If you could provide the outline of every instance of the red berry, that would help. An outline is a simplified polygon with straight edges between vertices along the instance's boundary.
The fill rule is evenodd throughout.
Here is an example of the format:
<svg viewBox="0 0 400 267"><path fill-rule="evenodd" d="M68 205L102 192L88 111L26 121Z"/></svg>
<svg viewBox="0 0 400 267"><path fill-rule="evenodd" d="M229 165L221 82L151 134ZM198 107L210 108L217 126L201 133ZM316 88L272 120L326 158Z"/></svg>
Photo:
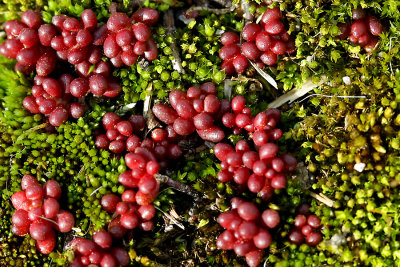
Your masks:
<svg viewBox="0 0 400 267"><path fill-rule="evenodd" d="M32 47L38 44L39 42L39 37L36 30L32 29L24 29L21 33L19 37L20 42L27 48ZM22 50L22 47L21 48Z"/></svg>
<svg viewBox="0 0 400 267"><path fill-rule="evenodd" d="M312 227L309 225L304 225L301 229L301 231L304 236L308 236L312 231Z"/></svg>
<svg viewBox="0 0 400 267"><path fill-rule="evenodd" d="M233 63L233 65L235 69L235 71L239 74L243 74L244 72L247 68L248 62L247 58L243 55L238 55L234 58Z"/></svg>
<svg viewBox="0 0 400 267"><path fill-rule="evenodd" d="M256 205L250 202L243 202L238 206L237 211L238 215L243 219L249 221L257 219L260 215L259 211Z"/></svg>
<svg viewBox="0 0 400 267"><path fill-rule="evenodd" d="M242 96L237 96L233 98L231 102L232 110L236 113L240 113L245 107L246 101L244 97Z"/></svg>
<svg viewBox="0 0 400 267"><path fill-rule="evenodd" d="M268 51L271 46L272 42L272 41L269 35L265 32L259 32L261 33L257 34L255 42L257 47L260 51Z"/></svg>
<svg viewBox="0 0 400 267"><path fill-rule="evenodd" d="M66 18L63 23L63 30L69 31L72 32L78 32L81 27L81 25L78 19L74 18Z"/></svg>
<svg viewBox="0 0 400 267"><path fill-rule="evenodd" d="M40 113L45 114L50 114L56 107L56 103L54 99L45 99L39 103L39 109Z"/></svg>
<svg viewBox="0 0 400 267"><path fill-rule="evenodd" d="M104 249L110 248L112 244L112 237L110 233L105 231L95 231L93 235L93 241L99 246Z"/></svg>
<svg viewBox="0 0 400 267"><path fill-rule="evenodd" d="M366 16L366 11L364 9L360 8L356 8L352 10L352 19L355 20L361 20L365 18Z"/></svg>
<svg viewBox="0 0 400 267"><path fill-rule="evenodd" d="M117 123L116 127L119 132L120 133L125 136L129 136L133 133L133 129L132 124L128 121L121 121Z"/></svg>
<svg viewBox="0 0 400 267"><path fill-rule="evenodd" d="M374 36L373 35L370 41L364 48L368 54L369 53L370 53L375 49L378 42L378 38Z"/></svg>
<svg viewBox="0 0 400 267"><path fill-rule="evenodd" d="M270 209L268 209L264 211L261 216L264 223L268 228L273 228L277 227L280 222L280 217L278 212L274 210Z"/></svg>
<svg viewBox="0 0 400 267"><path fill-rule="evenodd" d="M235 71L235 69L233 65L233 59L228 60L224 61L221 65L221 70L225 70L225 74L228 75L232 75Z"/></svg>
<svg viewBox="0 0 400 267"><path fill-rule="evenodd" d="M133 37L132 31L128 29L122 29L122 30L118 32L116 36L116 40L117 44L121 47L128 45L130 45L132 41Z"/></svg>
<svg viewBox="0 0 400 267"><path fill-rule="evenodd" d="M79 47L75 47L71 49L68 52L67 58L69 63L75 65L80 63L86 60L88 51L87 47L82 47L84 48Z"/></svg>
<svg viewBox="0 0 400 267"><path fill-rule="evenodd" d="M53 25L49 24L44 24L40 26L38 30L38 35L40 42L43 46L49 46L51 45L51 41L57 34L56 28Z"/></svg>
<svg viewBox="0 0 400 267"><path fill-rule="evenodd" d="M240 239L236 241L233 247L235 253L239 256L244 256L255 248L255 247L252 240L242 240Z"/></svg>
<svg viewBox="0 0 400 267"><path fill-rule="evenodd" d="M223 60L227 60L232 59L239 54L240 54L240 49L238 45L236 44L229 44L231 45L226 45L222 47L219 53L219 57Z"/></svg>
<svg viewBox="0 0 400 267"><path fill-rule="evenodd" d="M76 119L77 119L83 116L85 111L85 106L81 103L72 103L69 108L69 112L71 116L72 117Z"/></svg>
<svg viewBox="0 0 400 267"><path fill-rule="evenodd" d="M271 186L276 189L282 189L286 187L287 181L285 176L281 174L278 174L274 176L271 181Z"/></svg>
<svg viewBox="0 0 400 267"><path fill-rule="evenodd" d="M371 16L367 18L368 28L371 34L376 36L380 35L383 31L383 25L381 23L376 17Z"/></svg>
<svg viewBox="0 0 400 267"><path fill-rule="evenodd" d="M267 33L276 35L279 34L284 31L284 24L279 20L275 20L270 22L265 25L265 30Z"/></svg>
<svg viewBox="0 0 400 267"><path fill-rule="evenodd" d="M307 219L307 221L308 225L309 225L314 228L317 228L321 226L321 219L319 218L315 215L309 215Z"/></svg>
<svg viewBox="0 0 400 267"><path fill-rule="evenodd" d="M121 50L120 45L119 47L116 41L116 36L115 34L111 34L105 39L103 47L104 51L104 53L108 58L112 58L117 57Z"/></svg>
<svg viewBox="0 0 400 267"><path fill-rule="evenodd" d="M246 25L245 25L242 31L242 36L244 40L249 41L255 41L257 34L261 32L261 28L258 24L254 23L250 23Z"/></svg>
<svg viewBox="0 0 400 267"><path fill-rule="evenodd" d="M364 35L359 37L358 40L358 44L363 47L367 45L370 41L371 37L369 33L368 33Z"/></svg>
<svg viewBox="0 0 400 267"><path fill-rule="evenodd" d="M54 230L51 227L47 222L42 222L36 221L38 222L34 222L30 225L29 232L32 238L36 240L36 241L40 241L44 240L48 238L53 234L54 234Z"/></svg>
<svg viewBox="0 0 400 267"><path fill-rule="evenodd" d="M300 231L296 229L295 229L291 231L289 235L289 241L294 244L299 245L301 245L304 241L304 237Z"/></svg>
<svg viewBox="0 0 400 267"><path fill-rule="evenodd" d="M76 43L81 47L85 47L91 44L93 39L92 35L88 29L80 29L77 34L76 37Z"/></svg>
<svg viewBox="0 0 400 267"><path fill-rule="evenodd" d="M210 95L215 95L217 94L217 90L215 85L213 85L215 84L211 82L207 82L203 84L200 87L201 91L205 94L208 95L212 94Z"/></svg>
<svg viewBox="0 0 400 267"><path fill-rule="evenodd" d="M269 247L272 242L272 237L268 230L263 229L259 229L261 230L254 236L253 240L256 247L260 249L264 249L268 247Z"/></svg>
<svg viewBox="0 0 400 267"><path fill-rule="evenodd" d="M68 18L64 15L56 15L52 17L52 24L58 29L56 30L62 31L63 26L63 22Z"/></svg>
<svg viewBox="0 0 400 267"><path fill-rule="evenodd" d="M295 52L296 52L296 44L294 40L295 39L290 38L288 42L286 44L286 53L291 54Z"/></svg>
<svg viewBox="0 0 400 267"><path fill-rule="evenodd" d="M242 53L249 59L255 60L255 59L259 58L260 54L260 52L255 43L253 42L244 42L243 44L242 42L241 49Z"/></svg>
<svg viewBox="0 0 400 267"><path fill-rule="evenodd" d="M89 82L87 79L83 78L75 78L71 83L69 88L72 95L79 98L87 95L89 91Z"/></svg>
<svg viewBox="0 0 400 267"><path fill-rule="evenodd" d="M146 24L139 22L132 25L132 30L134 35L136 39L137 40L141 42L145 42L150 39L151 33L151 32L149 28Z"/></svg>
<svg viewBox="0 0 400 267"><path fill-rule="evenodd" d="M236 44L240 42L240 38L239 37L236 33L230 32L226 32L222 34L220 38L222 45L225 45Z"/></svg>
<svg viewBox="0 0 400 267"><path fill-rule="evenodd" d="M351 26L351 35L355 37L356 38L358 38L366 34L367 32L367 26L366 22L362 21L355 21Z"/></svg>
<svg viewBox="0 0 400 267"><path fill-rule="evenodd" d="M81 20L84 26L84 28L91 30L93 30L97 25L97 19L96 15L93 10L89 9L85 9L81 14Z"/></svg>
<svg viewBox="0 0 400 267"><path fill-rule="evenodd" d="M193 119L187 119L180 117L174 121L173 126L174 131L178 134L184 136L192 134L195 130L195 127L193 123Z"/></svg>
<svg viewBox="0 0 400 267"><path fill-rule="evenodd" d="M18 62L19 63L25 66L35 65L40 56L40 52L37 46L33 46L35 47L28 48L24 48L18 51L16 58Z"/></svg>
<svg viewBox="0 0 400 267"><path fill-rule="evenodd" d="M42 24L42 20L38 12L36 12L32 10L25 10L21 15L21 21L30 28L35 29L36 29Z"/></svg>
<svg viewBox="0 0 400 267"><path fill-rule="evenodd" d="M267 51L263 53L262 53L260 57L261 61L265 64L269 66L272 66L276 64L277 60L277 54L271 51Z"/></svg>
<svg viewBox="0 0 400 267"><path fill-rule="evenodd" d="M101 134L103 135L99 135L96 137L95 144L96 148L101 149L107 149L109 146L109 139L105 136L107 135Z"/></svg>
<svg viewBox="0 0 400 267"><path fill-rule="evenodd" d="M56 127L59 126L67 121L68 117L68 111L66 108L62 107L58 107L50 113L49 121L51 125L56 126Z"/></svg>
<svg viewBox="0 0 400 267"><path fill-rule="evenodd" d="M286 44L284 42L280 41L275 41L277 42L274 42L271 48L271 51L276 54L278 55L282 55L285 54L286 50Z"/></svg>
<svg viewBox="0 0 400 267"><path fill-rule="evenodd" d="M310 233L307 237L306 235L306 243L309 245L314 247L318 245L322 240L322 236L321 234L316 232L314 232Z"/></svg>
<svg viewBox="0 0 400 267"><path fill-rule="evenodd" d="M348 37L350 33L350 25L346 23L340 23L337 25L340 31L340 35L339 33L338 37L343 40L344 39Z"/></svg>
<svg viewBox="0 0 400 267"><path fill-rule="evenodd" d="M29 200L43 199L44 195L43 188L38 184L33 184L28 187L27 187L25 191L26 195L26 198Z"/></svg>
<svg viewBox="0 0 400 267"><path fill-rule="evenodd" d="M94 30L93 35L93 44L97 46L102 45L104 45L103 44L109 33L108 28L107 30L107 25L103 25Z"/></svg>
<svg viewBox="0 0 400 267"><path fill-rule="evenodd" d="M158 50L156 42L151 38L149 38L146 43L146 47L147 47L146 51L144 52L144 56L148 61L152 61L156 59L158 54Z"/></svg>
<svg viewBox="0 0 400 267"><path fill-rule="evenodd" d="M31 96L28 96L24 98L23 103L24 108L26 109L32 113L40 113L40 111L38 105L37 105L35 97Z"/></svg>
<svg viewBox="0 0 400 267"><path fill-rule="evenodd" d="M254 236L258 233L259 229L257 225L253 222L245 221L241 223L238 229L239 234L242 239L247 240L253 239Z"/></svg>
<svg viewBox="0 0 400 267"><path fill-rule="evenodd" d="M215 126L205 130L197 130L197 132L199 135L203 140L215 143L220 142L223 138L224 140L225 135L224 131L223 131L218 127Z"/></svg>
<svg viewBox="0 0 400 267"><path fill-rule="evenodd" d="M142 22L149 26L151 26L158 22L159 15L158 11L152 8L141 8L134 13L131 18L136 22Z"/></svg>
<svg viewBox="0 0 400 267"><path fill-rule="evenodd" d="M216 95L207 95L204 100L204 112L210 113L213 114L218 112L220 107L220 102Z"/></svg>
<svg viewBox="0 0 400 267"><path fill-rule="evenodd" d="M107 194L103 196L101 200L101 204L103 208L104 209L108 212L112 213L115 212L116 206L120 201L121 201L119 197L113 194Z"/></svg>
<svg viewBox="0 0 400 267"><path fill-rule="evenodd" d="M264 13L262 17L262 23L267 24L273 21L278 20L280 19L282 15L280 10L278 7L274 7L274 8L267 9Z"/></svg>
<svg viewBox="0 0 400 267"><path fill-rule="evenodd" d="M125 214L121 215L121 224L124 228L129 229L135 229L139 222L139 220L136 214L128 213L129 214Z"/></svg>
<svg viewBox="0 0 400 267"><path fill-rule="evenodd" d="M106 130L115 128L117 124L120 120L120 117L116 114L112 112L109 112L105 114L102 119L103 126Z"/></svg>
<svg viewBox="0 0 400 267"><path fill-rule="evenodd" d="M39 252L46 255L50 254L53 250L56 244L56 236L54 232L55 231L51 231L49 236L45 239L43 240L36 240L36 247L37 247Z"/></svg>
<svg viewBox="0 0 400 267"><path fill-rule="evenodd" d="M261 250L253 250L249 252L245 255L246 259L246 262L249 267L255 267L259 266L263 258L264 254L265 253Z"/></svg>
<svg viewBox="0 0 400 267"><path fill-rule="evenodd" d="M5 23L5 30L8 36L6 37L9 39L14 39L14 37L18 37L23 30L26 29L26 24L25 26L22 22L15 20L10 20Z"/></svg>
<svg viewBox="0 0 400 267"><path fill-rule="evenodd" d="M150 175L154 175L158 173L160 169L160 168L159 164L155 161L149 161L146 165L146 172Z"/></svg>

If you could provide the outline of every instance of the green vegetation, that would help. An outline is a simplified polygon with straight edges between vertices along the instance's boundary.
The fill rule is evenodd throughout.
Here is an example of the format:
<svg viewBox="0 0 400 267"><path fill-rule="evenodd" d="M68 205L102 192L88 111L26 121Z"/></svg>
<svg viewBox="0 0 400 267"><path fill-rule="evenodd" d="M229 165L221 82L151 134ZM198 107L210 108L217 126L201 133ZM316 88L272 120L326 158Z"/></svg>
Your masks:
<svg viewBox="0 0 400 267"><path fill-rule="evenodd" d="M291 58L282 56L277 65L264 70L278 82L279 89L275 90L252 68L232 82L232 95L245 95L254 112L262 110L277 97L297 88L310 79L317 82L326 76L328 81L310 92L315 95L280 106L284 112L280 127L286 131L279 144L283 151L294 154L303 167L289 179L287 188L276 192L273 200L265 204L254 194L239 191L232 183L219 183L216 176L220 167L216 162L211 149L205 147L195 153L203 144L196 139L184 149L186 157L171 165L167 173L172 179L191 187L201 196L201 200L163 184L155 204L158 209L154 231L143 233L139 232L124 243L130 254L133 265L155 266L159 264L184 265L237 266L246 264L242 258L236 258L235 253L218 250L215 245L216 237L222 232L215 219L221 212L228 209L230 197L240 196L265 208L279 209L282 223L273 233L274 241L265 254L266 266L400 266L399 218L400 192L400 56L399 51L400 1L322 1L318 0L300 1L289 0L277 4L284 13L284 19L290 34L296 38L297 53ZM145 1L142 5L153 7L161 11L160 21L152 29L158 47L159 57L151 62L140 61L132 66L114 70L114 76L119 78L124 93L116 99L106 100L89 96L86 100L90 110L79 120L71 120L56 129L50 128L44 116L27 112L21 103L32 87L32 78L14 72L15 61L0 57L0 189L2 194L0 208L0 266L49 266L50 262L65 267L71 255L62 245L71 238L68 234L58 236L56 250L48 256L40 255L30 237L16 237L11 232L11 217L14 211L9 197L19 189L22 175L30 173L37 176L41 183L49 179L56 179L63 188L62 208L73 211L76 222L74 234L90 238L93 231L107 226L112 216L103 210L100 204L101 197L109 192L122 193L124 188L118 181L118 175L126 170L124 159L95 148L94 133L99 128L101 118L106 112L114 111L122 115L143 113L143 100L150 95L153 102L165 101L171 89L187 90L192 85L212 81L217 85L219 98L224 98L225 73L220 70L221 60L217 55L221 46L219 35L226 30L240 32L245 22L240 16L241 9L225 14L215 14L206 10L187 24L176 18L174 28L163 20L163 16L175 18L179 15L177 8L190 8L184 1ZM110 14L108 0L80 1L3 1L0 5L0 22L18 18L22 10L40 8L45 21L49 23L54 14L66 14L78 17L85 8L91 7L103 23ZM386 30L380 37L378 48L369 54L346 40L340 40L338 24L351 21L351 12L354 7L362 7L382 21ZM287 237L296 214L295 209L300 203L311 203L311 210L322 219L324 240L318 247L312 248L305 244L298 246L289 243ZM268 8L264 2L250 0L250 11L258 16ZM331 207L313 198L309 192L322 193L335 203ZM130 14L137 9L131 7L129 1L118 2L118 9ZM126 110L126 104L137 103L136 107ZM177 215L175 221L170 219L174 211ZM167 14L169 8L177 14ZM243 137L231 136L232 141Z"/></svg>

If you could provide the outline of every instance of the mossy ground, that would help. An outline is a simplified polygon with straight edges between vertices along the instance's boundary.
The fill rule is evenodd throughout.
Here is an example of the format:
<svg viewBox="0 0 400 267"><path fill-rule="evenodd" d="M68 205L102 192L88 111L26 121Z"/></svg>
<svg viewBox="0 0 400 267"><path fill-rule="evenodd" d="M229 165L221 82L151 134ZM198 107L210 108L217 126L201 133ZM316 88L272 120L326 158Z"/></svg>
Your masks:
<svg viewBox="0 0 400 267"><path fill-rule="evenodd" d="M329 81L310 92L315 95L305 100L283 105L284 115L280 125L286 132L280 143L282 151L295 154L304 167L289 180L287 189L278 191L271 202L263 203L252 193L238 193L232 184L219 184L215 177L219 167L210 148L197 153L188 153L201 145L195 140L187 146L185 159L170 166L168 174L174 179L191 186L203 196L199 204L192 197L164 186L155 204L159 210L154 231L149 233L133 232L123 243L130 253L132 265L159 266L237 266L245 264L243 259L235 257L233 253L217 250L215 240L221 229L216 222L217 214L228 208L229 198L239 195L262 206L280 209L281 225L273 232L274 242L265 252L266 265L283 266L396 266L400 264L399 219L400 151L400 79L399 32L400 26L399 1L290 1L275 2L285 14L285 23L291 35L296 36L297 53L292 58L284 57L277 65L266 70L279 83L279 90L275 90L252 69L232 82L232 93L246 96L254 111L264 109L277 97L299 86L309 79L319 81L324 75ZM71 238L69 234L59 236L57 249L47 257L39 255L29 237L14 237L10 230L13 210L9 200L12 193L17 191L23 174L32 173L42 182L55 178L63 187L63 207L74 212L79 235L90 237L93 230L105 226L111 217L100 208L100 197L109 192L123 192L124 188L118 184L118 175L127 168L122 160L94 147L93 134L99 126L99 119L109 110L141 114L142 100L151 93L153 101L162 101L172 88L186 89L193 84L208 81L217 82L220 98L224 96L224 73L219 71L220 62L218 52L221 45L217 38L222 30L240 31L245 22L239 15L242 11L239 4L237 9L230 13L216 15L209 11L201 11L197 20L186 25L177 18L173 33L166 32L162 19L156 27L159 58L145 67L139 64L115 71L125 89L123 95L115 100L102 101L92 98L86 100L92 110L79 120L66 123L55 132L45 132L43 116L29 114L21 105L22 100L28 93L33 77L24 77L13 72L13 61L0 58L0 188L2 192L0 211L0 266L33 266L66 265L72 253L63 250L63 244ZM338 40L338 23L351 21L351 9L359 6L381 19L386 30L380 37L379 47L369 55L345 40ZM41 8L45 20L49 21L54 14L64 13L77 16L86 8L93 8L103 22L109 15L107 0L81 1L19 1L2 1L0 21L18 18L21 11L31 8ZM289 243L287 239L295 214L295 207L304 202L311 203L313 212L322 218L324 242L314 249L306 245L296 246ZM188 1L141 1L141 5L155 7L163 14L169 9L174 9L176 17L191 5ZM174 58L172 45L178 49L185 74L177 72L169 62ZM309 192L322 193L335 202L332 208L311 197ZM250 1L250 11L260 15L267 7L265 3ZM119 8L128 13L135 9L128 0L119 3ZM126 110L121 107L133 102L139 102L134 109ZM214 2L210 2L212 7L224 8Z"/></svg>

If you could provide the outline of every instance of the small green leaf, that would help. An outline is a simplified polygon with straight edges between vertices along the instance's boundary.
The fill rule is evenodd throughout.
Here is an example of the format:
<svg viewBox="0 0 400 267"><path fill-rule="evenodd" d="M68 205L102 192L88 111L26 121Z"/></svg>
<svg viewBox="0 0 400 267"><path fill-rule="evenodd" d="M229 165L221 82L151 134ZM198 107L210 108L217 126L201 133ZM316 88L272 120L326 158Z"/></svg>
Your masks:
<svg viewBox="0 0 400 267"><path fill-rule="evenodd" d="M209 222L209 220L207 219L201 219L201 220L198 225L197 227L200 228L208 224Z"/></svg>
<svg viewBox="0 0 400 267"><path fill-rule="evenodd" d="M331 53L331 58L336 64L337 62L337 60L341 58L341 55L339 51L337 50L332 50Z"/></svg>

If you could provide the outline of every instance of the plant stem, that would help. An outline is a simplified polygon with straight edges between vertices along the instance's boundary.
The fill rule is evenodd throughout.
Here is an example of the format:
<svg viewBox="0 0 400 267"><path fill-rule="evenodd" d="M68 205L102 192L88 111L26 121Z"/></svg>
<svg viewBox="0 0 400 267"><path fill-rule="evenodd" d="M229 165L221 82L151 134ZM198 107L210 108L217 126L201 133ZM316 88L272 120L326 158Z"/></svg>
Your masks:
<svg viewBox="0 0 400 267"><path fill-rule="evenodd" d="M184 75L185 71L182 66L178 48L175 39L173 38L173 41L170 46L172 50L172 54L174 58L172 61L172 65L174 70L178 71L180 73ZM176 29L174 21L174 14L172 9L169 9L165 14L164 19L164 23L166 27L167 31L167 34L172 37L174 32L176 32Z"/></svg>

